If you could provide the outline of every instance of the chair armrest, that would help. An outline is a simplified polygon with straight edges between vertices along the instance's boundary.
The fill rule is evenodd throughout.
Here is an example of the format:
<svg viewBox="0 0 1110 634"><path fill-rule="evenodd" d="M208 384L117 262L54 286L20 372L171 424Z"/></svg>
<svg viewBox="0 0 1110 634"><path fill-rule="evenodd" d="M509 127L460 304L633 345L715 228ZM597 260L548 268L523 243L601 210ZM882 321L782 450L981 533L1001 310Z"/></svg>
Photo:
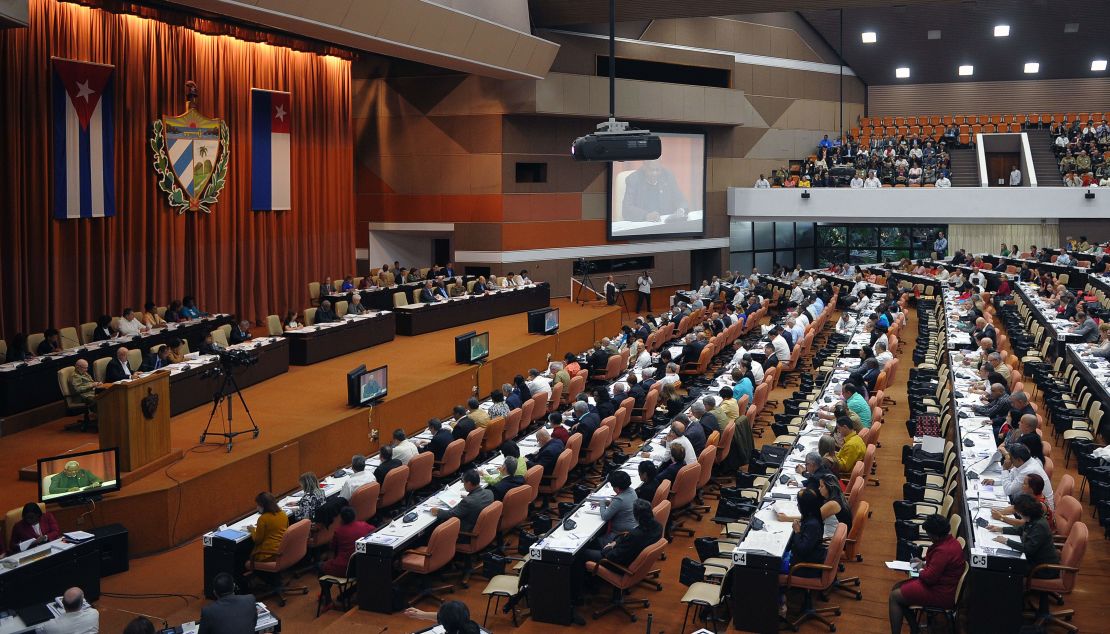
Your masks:
<svg viewBox="0 0 1110 634"><path fill-rule="evenodd" d="M610 560L604 558L598 562L594 572L595 576L597 574L596 570L604 565L623 574L628 575L633 574L630 570L619 564Z"/></svg>
<svg viewBox="0 0 1110 634"><path fill-rule="evenodd" d="M1068 566L1067 565L1046 563L1038 565L1031 569L1027 575L1027 582L1035 576L1039 572L1043 570L1057 570L1063 572L1079 572L1079 568Z"/></svg>
<svg viewBox="0 0 1110 634"><path fill-rule="evenodd" d="M421 548L409 549L406 553L419 555L427 557L429 553L427 547L419 547Z"/></svg>
<svg viewBox="0 0 1110 634"><path fill-rule="evenodd" d="M810 563L799 563L791 566L790 570L787 576L787 586L788 588L792 586L792 580L797 570L804 569L811 569L823 571L832 570L832 567L824 564Z"/></svg>
<svg viewBox="0 0 1110 634"><path fill-rule="evenodd" d="M259 550L254 552L256 553L254 554L276 555L281 555L280 551L268 550Z"/></svg>

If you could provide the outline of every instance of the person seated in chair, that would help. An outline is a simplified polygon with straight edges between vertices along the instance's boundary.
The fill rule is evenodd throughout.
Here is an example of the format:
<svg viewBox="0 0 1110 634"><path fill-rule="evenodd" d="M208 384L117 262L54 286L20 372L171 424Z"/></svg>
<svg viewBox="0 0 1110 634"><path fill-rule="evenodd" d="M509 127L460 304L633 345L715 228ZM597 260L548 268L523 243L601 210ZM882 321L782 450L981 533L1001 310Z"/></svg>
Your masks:
<svg viewBox="0 0 1110 634"><path fill-rule="evenodd" d="M420 449L421 452L428 451L433 452L435 462L442 461L444 453L450 443L454 440L451 430L444 427L441 421L437 418L431 418L427 424L427 428L432 437L429 441L424 442Z"/></svg>
<svg viewBox="0 0 1110 634"><path fill-rule="evenodd" d="M631 565L642 552L660 540L663 535L663 528L655 519L651 503L642 499L636 499L632 505L632 513L635 525L631 530L614 537L599 549L585 549L582 554L582 567L578 569L581 577L585 577L585 562L599 562L603 566L610 562L626 568ZM572 583L575 602L581 602L583 591L586 583Z"/></svg>
<svg viewBox="0 0 1110 634"><path fill-rule="evenodd" d="M62 347L60 339L60 334L58 330L54 328L47 328L44 332L44 339L37 347L35 353L38 356L42 356L62 352Z"/></svg>
<svg viewBox="0 0 1110 634"><path fill-rule="evenodd" d="M132 374L128 361L128 355L129 351L126 347L121 347L117 350L116 357L107 364L105 372L105 381L111 383L131 378Z"/></svg>
<svg viewBox="0 0 1110 634"><path fill-rule="evenodd" d="M428 279L425 283L419 294L418 301L422 303L433 303L446 300L446 298L436 293L435 287L432 281Z"/></svg>
<svg viewBox="0 0 1110 634"><path fill-rule="evenodd" d="M205 337L198 351L199 355L217 355L226 348L215 342L213 334L210 331Z"/></svg>
<svg viewBox="0 0 1110 634"><path fill-rule="evenodd" d="M199 623L199 634L240 634L254 631L257 620L257 613L254 596L247 594L237 594L237 588L232 575L226 572L220 572L213 579L213 593L216 597L216 601L207 605L202 608Z"/></svg>
<svg viewBox="0 0 1110 634"><path fill-rule="evenodd" d="M45 634L96 634L99 630L99 611L91 606L87 607L83 591L77 587L70 587L61 598L61 602L64 612L56 618L44 624L39 631Z"/></svg>
<svg viewBox="0 0 1110 634"><path fill-rule="evenodd" d="M495 500L499 501L503 501L506 494L511 490L519 486L525 485L525 481L523 476L516 473L521 462L516 456L505 456L502 463L499 468L500 479L494 483L488 485L488 489L492 492Z"/></svg>
<svg viewBox="0 0 1110 634"><path fill-rule="evenodd" d="M348 562L355 552L355 545L357 541L376 530L374 526L357 518L355 509L350 506L345 506L339 511L340 524L335 528L330 548L331 557L320 565L320 574L341 577L347 577Z"/></svg>
<svg viewBox="0 0 1110 634"><path fill-rule="evenodd" d="M230 344L234 345L246 342L252 338L250 331L251 324L249 320L245 320L245 319L233 324L231 333L229 339Z"/></svg>
<svg viewBox="0 0 1110 634"><path fill-rule="evenodd" d="M888 603L891 632L901 632L905 612L910 605L948 609L955 607L959 582L964 572L965 560L962 545L951 535L949 521L941 515L934 514L925 518L921 527L931 543L924 560L914 559L911 563L918 572L918 577L897 583L891 590Z"/></svg>
<svg viewBox="0 0 1110 634"><path fill-rule="evenodd" d="M163 344L157 347L155 351L147 355L140 367L140 371L145 372L150 372L162 369L170 365L169 356L169 347Z"/></svg>
<svg viewBox="0 0 1110 634"><path fill-rule="evenodd" d="M43 511L38 504L32 502L24 505L22 512L21 519L13 525L10 539L7 550L12 553L17 553L53 540L59 539L62 535L55 518L51 513ZM32 542L25 547L22 547L26 542Z"/></svg>
<svg viewBox="0 0 1110 634"><path fill-rule="evenodd" d="M441 522L452 517L457 517L461 522L460 533L472 532L482 510L494 501L494 493L488 489L480 486L480 477L476 469L467 469L462 476L463 487L466 493L454 507L434 506L429 509L432 514L436 516L437 522ZM460 536L459 541L464 543L469 541L469 537Z"/></svg>
<svg viewBox="0 0 1110 634"><path fill-rule="evenodd" d="M565 444L560 440L552 437L549 431L545 429L541 429L537 432L536 436L540 449L528 459L528 468L540 464L543 468L543 476L550 476L553 472L556 463L559 457L565 448Z"/></svg>
<svg viewBox="0 0 1110 634"><path fill-rule="evenodd" d="M402 466L401 461L393 457L393 448L387 445L380 448L379 453L380 464L374 471L374 478L380 484L384 484L387 474L392 470L398 467Z"/></svg>
<svg viewBox="0 0 1110 634"><path fill-rule="evenodd" d="M321 324L339 321L339 318L333 309L330 300L323 300L316 312L314 320L314 324Z"/></svg>

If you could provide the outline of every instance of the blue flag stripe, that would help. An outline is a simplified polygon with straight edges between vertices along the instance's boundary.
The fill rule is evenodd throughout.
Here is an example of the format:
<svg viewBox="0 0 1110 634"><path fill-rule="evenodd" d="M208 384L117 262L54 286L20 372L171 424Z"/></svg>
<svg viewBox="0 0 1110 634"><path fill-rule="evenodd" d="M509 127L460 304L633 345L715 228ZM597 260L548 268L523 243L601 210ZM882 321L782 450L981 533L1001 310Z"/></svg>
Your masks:
<svg viewBox="0 0 1110 634"><path fill-rule="evenodd" d="M82 218L92 217L91 165L90 148L90 129L87 127L78 131L79 148L80 198L80 214Z"/></svg>
<svg viewBox="0 0 1110 634"><path fill-rule="evenodd" d="M54 197L54 215L56 219L63 220L67 218L67 185L65 176L66 172L66 135L65 112L68 97L58 75L54 72L53 83L53 145L54 185L53 189Z"/></svg>
<svg viewBox="0 0 1110 634"><path fill-rule="evenodd" d="M271 94L267 91L252 90L252 178L251 191L253 210L268 210L272 208L271 159Z"/></svg>
<svg viewBox="0 0 1110 634"><path fill-rule="evenodd" d="M104 196L104 216L113 216L115 212L114 168L114 74L106 82L101 102L103 120L102 129L104 133L102 143L103 150Z"/></svg>

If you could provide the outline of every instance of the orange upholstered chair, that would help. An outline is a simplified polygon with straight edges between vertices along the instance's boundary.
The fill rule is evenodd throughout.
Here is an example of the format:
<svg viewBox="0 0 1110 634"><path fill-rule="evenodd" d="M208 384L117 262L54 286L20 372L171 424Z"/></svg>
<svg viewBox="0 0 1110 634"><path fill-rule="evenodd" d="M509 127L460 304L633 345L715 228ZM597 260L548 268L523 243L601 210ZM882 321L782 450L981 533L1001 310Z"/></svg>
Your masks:
<svg viewBox="0 0 1110 634"><path fill-rule="evenodd" d="M578 459L581 453L583 440L581 433L575 433L570 435L570 436L565 444L565 449L572 451L572 466L578 462Z"/></svg>
<svg viewBox="0 0 1110 634"><path fill-rule="evenodd" d="M612 432L612 428L603 425L592 434L590 444L580 456L578 461L578 465L584 467L591 468L597 464L604 456L606 451L611 444ZM615 416L610 418L615 420Z"/></svg>
<svg viewBox="0 0 1110 634"><path fill-rule="evenodd" d="M840 606L831 606L817 609L814 605L813 592L825 594L834 582L846 540L847 528L846 524L839 524L829 544L825 561L821 564L800 562L792 565L788 574L780 575L779 584L788 590L792 588L799 588L806 591L801 613L796 620L790 622L791 627L796 630L802 623L811 619L816 619L832 630L836 625L824 616L828 614L840 614ZM805 577L796 575L802 569L821 570L821 577Z"/></svg>
<svg viewBox="0 0 1110 634"><path fill-rule="evenodd" d="M449 444L444 452L442 459L434 463L433 473L433 477L442 480L450 477L457 473L462 463L462 459L466 443L463 439L456 439Z"/></svg>
<svg viewBox="0 0 1110 634"><path fill-rule="evenodd" d="M410 498L416 492L430 485L433 479L434 455L429 452L422 452L412 457L406 465L409 471L406 486L406 493Z"/></svg>
<svg viewBox="0 0 1110 634"><path fill-rule="evenodd" d="M482 509L471 532L460 531L460 537L466 537L470 540L458 543L456 549L458 553L466 555L462 584L464 588L468 586L468 582L474 562L474 556L492 544L498 533L498 527L503 509L503 503L495 500Z"/></svg>
<svg viewBox="0 0 1110 634"><path fill-rule="evenodd" d="M356 518L360 520L368 520L376 514L378 505L378 501L380 494L380 485L377 481L373 481L361 486L353 492L349 501L349 505L354 508L356 514Z"/></svg>
<svg viewBox="0 0 1110 634"><path fill-rule="evenodd" d="M292 568L306 556L311 526L311 520L303 519L288 527L284 534L276 552L259 551L263 553L277 556L271 561L251 561L247 563L248 571L266 574L273 578L273 582L270 587L263 595L255 595L259 598L272 595L277 597L279 605L285 606L285 596L289 594L308 594L308 587L290 587L282 578L281 573Z"/></svg>
<svg viewBox="0 0 1110 634"><path fill-rule="evenodd" d="M1086 525L1081 522L1075 522L1071 527L1066 541L1060 551L1060 564L1041 564L1032 568L1026 578L1026 592L1039 594L1038 608L1033 616L1035 625L1059 625L1072 632L1080 631L1069 622L1074 614L1074 609L1053 612L1049 608L1048 597L1069 594L1073 591L1081 564L1087 547L1089 537ZM1035 574L1048 570L1059 570L1059 577L1054 579L1038 579Z"/></svg>
<svg viewBox="0 0 1110 634"><path fill-rule="evenodd" d="M615 609L624 612L632 622L636 620L635 615L628 609L630 605L649 606L648 601L643 599L629 599L625 593L645 579L661 556L667 543L666 539L661 539L643 550L627 568L613 562L604 559L599 562L586 562L587 571L614 587L611 604L593 613L593 618L597 619Z"/></svg>
<svg viewBox="0 0 1110 634"><path fill-rule="evenodd" d="M697 491L697 485L700 478L701 466L698 462L693 462L682 467L675 476L669 496L673 512L677 517L692 512L691 506L693 505ZM679 524L671 528L671 532L677 532L693 536L694 531ZM695 517L700 518L696 513Z"/></svg>
<svg viewBox="0 0 1110 634"><path fill-rule="evenodd" d="M504 432L504 439L510 440L514 439L519 435L521 426L522 414L523 413L521 408L516 408L510 411L505 423Z"/></svg>
<svg viewBox="0 0 1110 634"><path fill-rule="evenodd" d="M460 533L461 524L458 518L451 517L437 526L432 533L426 547L408 550L401 556L400 565L405 574L410 573L429 575L443 568L455 557L458 537ZM412 606L425 599L430 599L438 603L443 601L436 595L452 591L454 586L440 586L423 590L408 603Z"/></svg>
<svg viewBox="0 0 1110 634"><path fill-rule="evenodd" d="M403 465L392 469L387 473L381 488L380 498L378 504L380 508L388 508L400 503L403 501L406 495L406 486L409 474L409 466Z"/></svg>
<svg viewBox="0 0 1110 634"><path fill-rule="evenodd" d="M525 482L530 488L530 495L529 504L538 497L543 476L543 467L540 465L535 465L527 469L525 476Z"/></svg>
<svg viewBox="0 0 1110 634"><path fill-rule="evenodd" d="M533 498L532 488L526 484L511 488L505 495L502 502L503 507L498 526L498 534L499 538L523 523L528 519L529 504Z"/></svg>
<svg viewBox="0 0 1110 634"><path fill-rule="evenodd" d="M475 461L481 453L484 437L486 433L486 428L478 427L468 433L465 443L464 450L461 462L465 465L468 465Z"/></svg>
<svg viewBox="0 0 1110 634"><path fill-rule="evenodd" d="M549 398L547 392L540 391L535 394L533 394L532 399L534 401L531 419L525 422L529 425L535 421L545 419L547 414L547 406Z"/></svg>
<svg viewBox="0 0 1110 634"><path fill-rule="evenodd" d="M557 494L566 486L570 470L575 462L575 453L567 447L560 455L550 475L542 476L539 488L539 494L543 496L543 507L549 506L551 498Z"/></svg>
<svg viewBox="0 0 1110 634"><path fill-rule="evenodd" d="M503 441L506 422L505 417L498 417L491 420L487 426L481 447L482 452L486 454L490 453L497 449Z"/></svg>

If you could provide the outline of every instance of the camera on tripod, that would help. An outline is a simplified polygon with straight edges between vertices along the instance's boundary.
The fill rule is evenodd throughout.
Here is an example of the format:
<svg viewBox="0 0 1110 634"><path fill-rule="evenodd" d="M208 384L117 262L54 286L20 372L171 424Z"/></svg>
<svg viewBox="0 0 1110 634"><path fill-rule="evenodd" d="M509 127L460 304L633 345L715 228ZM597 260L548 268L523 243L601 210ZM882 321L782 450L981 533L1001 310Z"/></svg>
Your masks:
<svg viewBox="0 0 1110 634"><path fill-rule="evenodd" d="M615 284L616 288L620 291L624 291L628 288L628 284L626 283L619 283Z"/></svg>
<svg viewBox="0 0 1110 634"><path fill-rule="evenodd" d="M224 368L247 367L258 363L258 358L252 355L246 350L233 349L231 350L220 350L218 353L220 363Z"/></svg>
<svg viewBox="0 0 1110 634"><path fill-rule="evenodd" d="M596 270L597 266L595 262L588 260L583 257L581 257L576 260L574 267L576 275L586 275Z"/></svg>

